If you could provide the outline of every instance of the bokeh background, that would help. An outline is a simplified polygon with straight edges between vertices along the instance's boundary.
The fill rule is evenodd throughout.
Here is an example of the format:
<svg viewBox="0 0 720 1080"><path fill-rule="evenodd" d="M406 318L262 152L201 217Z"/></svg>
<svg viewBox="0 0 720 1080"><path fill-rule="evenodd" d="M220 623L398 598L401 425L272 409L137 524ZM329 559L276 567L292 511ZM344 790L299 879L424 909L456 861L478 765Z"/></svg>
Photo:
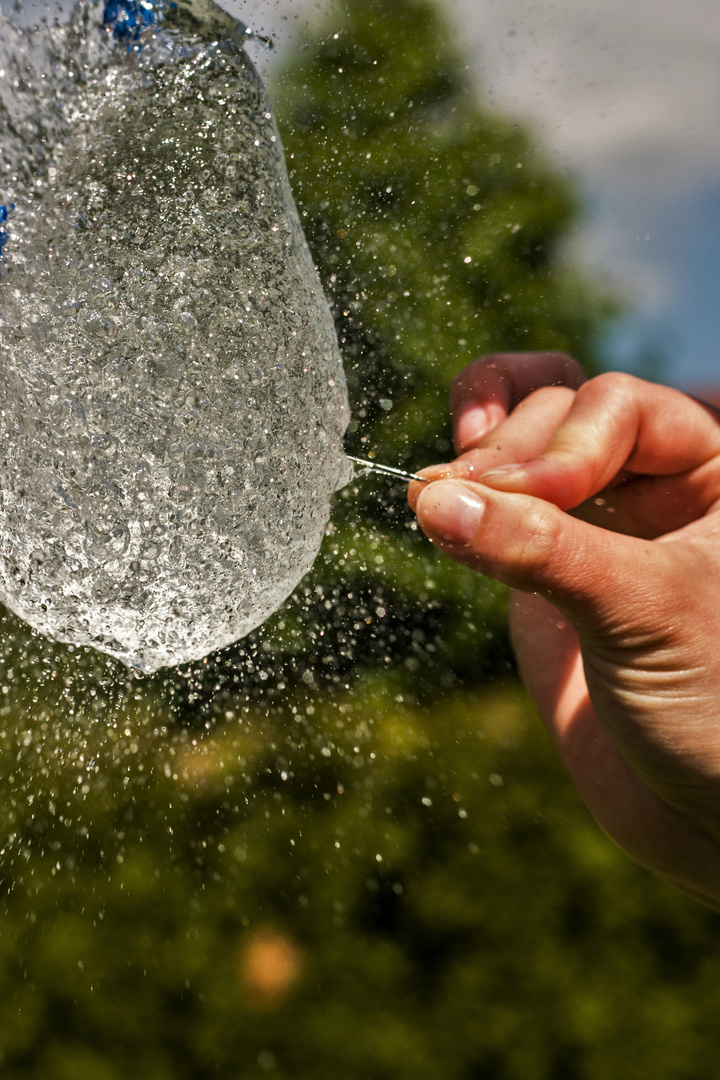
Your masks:
<svg viewBox="0 0 720 1080"><path fill-rule="evenodd" d="M7 613L0 623L0 1074L4 1080L193 1080L274 1077L299 1080L597 1080L611 1076L680 1080L713 1077L720 1047L720 918L643 873L608 841L583 809L516 677L505 629L505 590L442 559L417 532L400 487L364 477L340 494L317 567L281 612L252 637L198 665L137 679L112 660L42 641ZM687 57L707 54L718 20L694 24L693 5L645 5L441 3L430 0L345 0L343 4L242 9L246 17L279 37L273 57L260 57L273 94L303 223L335 315L353 403L348 450L416 468L451 453L446 401L452 374L481 351L563 347L596 371L615 349L634 369L692 384L710 380L699 363L681 369L661 323L691 293L689 272L708 278L710 214L717 150L710 114L718 76ZM655 215L661 233L637 232L642 214ZM647 57L632 13L647 15ZM671 66L685 41L685 68Z"/></svg>
<svg viewBox="0 0 720 1080"><path fill-rule="evenodd" d="M720 13L714 0L462 0L438 0L438 7L454 32L469 75L485 101L492 102L507 118L530 125L563 173L572 176L586 208L574 239L568 238L566 255L612 281L631 308L602 343L603 366L652 373L677 387L715 387L718 382L717 342L720 329L720 130L716 120L720 106ZM332 8L328 0L237 0L233 10L277 37L279 67L285 50L307 37Z"/></svg>

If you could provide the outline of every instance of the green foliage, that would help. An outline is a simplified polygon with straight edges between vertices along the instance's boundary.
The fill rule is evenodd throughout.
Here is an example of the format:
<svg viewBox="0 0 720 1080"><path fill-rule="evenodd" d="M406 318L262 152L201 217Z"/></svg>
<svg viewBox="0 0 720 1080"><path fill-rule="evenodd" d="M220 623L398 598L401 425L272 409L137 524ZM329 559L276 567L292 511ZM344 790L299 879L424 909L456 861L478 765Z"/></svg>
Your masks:
<svg viewBox="0 0 720 1080"><path fill-rule="evenodd" d="M605 312L594 294L581 298L582 284L555 259L557 244L575 224L577 207L568 185L547 162L528 133L479 105L455 44L449 41L435 6L413 0L353 1L330 25L327 38L303 51L278 83L277 98L293 180L307 235L336 312L350 372L355 407L364 411L358 443L416 465L420 455L433 462L450 380L463 364L481 353L504 349L565 348L588 361L593 337ZM385 417L380 402L392 398L392 415Z"/></svg>
<svg viewBox="0 0 720 1080"><path fill-rule="evenodd" d="M482 105L436 7L425 0L345 0L317 40L302 47L279 77L274 93L301 218L334 312L348 376L354 417L348 437L349 452L414 469L451 455L447 398L452 377L471 359L486 352L519 349L565 349L588 363L597 333L608 317L608 304L557 259L558 244L575 227L579 209L568 183L548 161L527 132ZM412 530L402 487L375 478L362 480L339 497L334 532L313 577L309 595L321 588L321 602L341 598L347 614L337 628L330 618L320 652L307 632L306 595L300 595L301 615L294 633L295 649L322 672L324 655L335 655L331 673L362 665L407 659L431 685L438 683L439 669L471 682L508 661L498 589L461 568L446 566ZM387 630L347 634L348 622L361 624L380 607L386 611ZM485 623L486 637L466 628ZM422 647L432 640L436 654Z"/></svg>
<svg viewBox="0 0 720 1080"><path fill-rule="evenodd" d="M4 1080L121 1080L191 1080L280 1077L290 1080L468 1080L601 1080L618 1074L633 1080L697 1080L720 1050L719 918L654 881L613 847L589 820L526 699L512 687L478 697L455 691L420 710L391 682L367 677L354 694L332 701L299 695L275 708L252 709L227 696L216 704L222 725L192 733L164 725L144 682L121 693L77 683L65 699L74 714L54 720L44 703L2 708L2 754L14 772L0 783L0 829L4 838L0 935L0 1071Z"/></svg>

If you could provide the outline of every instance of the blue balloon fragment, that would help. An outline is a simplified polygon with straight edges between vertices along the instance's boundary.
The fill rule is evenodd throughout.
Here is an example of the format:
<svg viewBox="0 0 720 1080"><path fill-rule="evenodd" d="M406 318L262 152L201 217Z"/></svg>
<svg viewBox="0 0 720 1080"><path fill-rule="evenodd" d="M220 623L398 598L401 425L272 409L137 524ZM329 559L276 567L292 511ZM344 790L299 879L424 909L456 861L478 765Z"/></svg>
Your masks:
<svg viewBox="0 0 720 1080"><path fill-rule="evenodd" d="M0 205L0 225L5 222L14 208L13 203L7 206L3 204L4 205ZM0 255L2 255L2 250L9 239L9 235L4 229L0 229Z"/></svg>
<svg viewBox="0 0 720 1080"><path fill-rule="evenodd" d="M178 0L106 0L103 16L103 25L112 32L117 39L126 43L129 50L138 50L141 46L137 44L143 31L161 22L167 12L178 10ZM272 39L256 33L234 17L218 9L220 15L224 17L224 31L229 30L228 23L234 23L234 30L228 35L239 44L251 39L258 42L269 49L273 47Z"/></svg>
<svg viewBox="0 0 720 1080"><path fill-rule="evenodd" d="M108 0L104 8L103 21L105 26L111 28L115 36L119 39L130 43L138 40L143 30L154 25L162 15L163 10L166 6L164 0Z"/></svg>

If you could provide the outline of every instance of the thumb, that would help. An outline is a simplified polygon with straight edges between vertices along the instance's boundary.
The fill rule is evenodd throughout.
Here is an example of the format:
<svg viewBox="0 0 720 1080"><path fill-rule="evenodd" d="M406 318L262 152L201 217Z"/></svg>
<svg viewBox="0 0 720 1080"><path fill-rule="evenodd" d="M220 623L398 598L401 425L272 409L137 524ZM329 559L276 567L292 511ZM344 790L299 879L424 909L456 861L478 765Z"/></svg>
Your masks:
<svg viewBox="0 0 720 1080"><path fill-rule="evenodd" d="M632 611L653 613L656 619L665 601L677 604L677 589L680 573L673 546L609 532L568 515L549 502L528 495L502 492L469 481L443 480L428 484L418 496L416 509L418 522L431 541L457 561L522 591L541 593L566 614L580 631L605 634L629 626Z"/></svg>

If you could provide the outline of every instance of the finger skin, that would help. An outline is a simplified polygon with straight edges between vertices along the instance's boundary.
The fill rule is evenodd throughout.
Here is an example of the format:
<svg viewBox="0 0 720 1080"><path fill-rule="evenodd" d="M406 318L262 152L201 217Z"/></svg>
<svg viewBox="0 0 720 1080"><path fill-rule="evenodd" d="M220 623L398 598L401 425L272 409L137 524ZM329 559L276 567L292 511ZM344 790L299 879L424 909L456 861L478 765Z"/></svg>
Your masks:
<svg viewBox="0 0 720 1080"><path fill-rule="evenodd" d="M624 599L641 607L651 593L657 601L658 582L647 582L637 573L651 555L655 566L662 565L668 579L666 589L671 591L674 578L669 552L653 548L649 541L622 535L614 536L610 545L606 531L567 514L545 501L523 494L501 492L478 483L449 479L428 484L419 492L416 502L417 521L430 540L453 559L512 587L548 596L591 635L603 626L613 583L627 577Z"/></svg>
<svg viewBox="0 0 720 1080"><path fill-rule="evenodd" d="M686 817L668 805L640 781L607 732L591 702L584 671L578 636L567 620L548 601L534 594L514 593L510 611L510 631L521 674L578 791L598 823L632 859L710 906L717 907L720 893L720 862L715 841L699 830L688 830ZM702 885L698 881L698 867L706 867Z"/></svg>
<svg viewBox="0 0 720 1080"><path fill-rule="evenodd" d="M720 680L720 423L711 409L676 391L621 375L603 376L572 388L535 388L501 371L500 385L487 390L498 369L482 360L458 397L458 444L470 446L457 461L429 475L432 483L412 485L409 494L421 526L433 543L455 560L515 587L510 626L521 671L576 785L596 819L633 858L690 895L720 910L720 726L717 721ZM477 473L495 453L505 459L506 448L518 451L516 467ZM522 370L521 358L509 357L506 364L514 371ZM569 404L561 406L557 390L570 393ZM551 367L545 358L539 363L546 376Z"/></svg>
<svg viewBox="0 0 720 1080"><path fill-rule="evenodd" d="M574 508L611 484L619 475L631 473L653 476L677 476L705 466L711 458L720 455L720 425L709 411L693 399L677 391L613 372L589 381L578 390L568 414L543 453L515 469L505 466L503 472L489 472L482 477L482 482L499 490L521 492L545 499L564 509Z"/></svg>
<svg viewBox="0 0 720 1080"><path fill-rule="evenodd" d="M534 391L542 387L560 386L576 389L584 382L585 376L580 365L568 355L560 352L540 352L536 353L499 353L482 357L467 366L454 380L450 395L451 412L453 417L455 444L458 454L475 447L509 415L521 401Z"/></svg>
<svg viewBox="0 0 720 1080"><path fill-rule="evenodd" d="M475 448L461 455L453 462L423 469L421 475L429 479L451 478L476 480L489 470L508 463L528 460L542 453L555 432L567 415L574 399L574 392L566 388L550 387L535 391L522 401L510 416L501 423ZM413 509L423 485L416 482L409 488L409 500Z"/></svg>
<svg viewBox="0 0 720 1080"><path fill-rule="evenodd" d="M636 860L711 906L720 906L720 733L716 720L718 684L713 657L720 631L717 597L687 583L720 580L720 559L713 566L694 545L654 543L620 535L612 537L540 500L528 496L497 492L466 481L447 480L429 484L417 500L418 521L432 541L457 561L551 602L573 629L565 633L525 620L525 642L516 624L514 635L525 677L578 788L598 821Z"/></svg>
<svg viewBox="0 0 720 1080"><path fill-rule="evenodd" d="M464 481L446 480L427 485L417 502L417 520L432 542L456 561L518 589L546 597L570 621L582 640L585 671L596 708L602 707L603 722L617 747L642 779L678 807L687 792L666 790L669 771L692 789L695 776L720 770L720 730L716 722L717 675L712 657L720 639L720 605L714 592L694 583L720 580L720 556L709 554L699 543L655 543L628 536L609 534L530 496L503 493ZM685 732L677 724L678 702L693 701ZM698 739L698 715L708 712L702 738ZM716 528L713 517L705 519L705 528ZM720 834L720 812L714 813Z"/></svg>

